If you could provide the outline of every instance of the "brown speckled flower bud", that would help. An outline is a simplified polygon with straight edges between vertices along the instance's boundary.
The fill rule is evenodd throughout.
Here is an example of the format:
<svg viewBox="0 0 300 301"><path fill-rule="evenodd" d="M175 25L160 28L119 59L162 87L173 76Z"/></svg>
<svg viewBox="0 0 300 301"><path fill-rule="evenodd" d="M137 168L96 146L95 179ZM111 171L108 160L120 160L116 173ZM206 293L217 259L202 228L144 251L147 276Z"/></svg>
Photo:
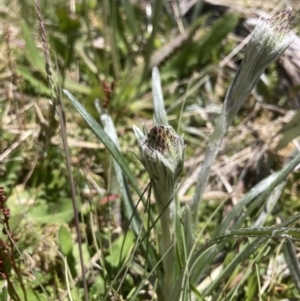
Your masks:
<svg viewBox="0 0 300 301"><path fill-rule="evenodd" d="M174 197L175 194L178 177L183 168L184 150L184 145L182 137L178 136L171 126L163 125L155 125L146 135L142 136L140 131L136 128L134 128L137 137L139 141L139 145L141 157L141 161L145 167L149 174L153 184L153 187L156 199L161 209L168 205L170 200Z"/></svg>

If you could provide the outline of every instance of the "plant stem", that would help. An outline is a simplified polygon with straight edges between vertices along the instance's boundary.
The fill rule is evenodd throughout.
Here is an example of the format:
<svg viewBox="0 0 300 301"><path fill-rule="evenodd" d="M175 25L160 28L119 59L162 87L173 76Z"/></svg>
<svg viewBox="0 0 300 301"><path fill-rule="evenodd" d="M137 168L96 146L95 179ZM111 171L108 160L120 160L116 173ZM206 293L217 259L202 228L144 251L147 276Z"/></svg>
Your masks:
<svg viewBox="0 0 300 301"><path fill-rule="evenodd" d="M225 107L224 105L221 113L214 128L214 130L209 143L208 147L206 151L205 158L198 180L192 202L192 210L193 220L195 224L198 217L198 210L199 206L210 172L211 168L216 157L218 153L222 142L225 135L227 131L228 125L226 119Z"/></svg>
<svg viewBox="0 0 300 301"><path fill-rule="evenodd" d="M163 211L160 218L161 226L161 253L163 257L164 278L163 283L163 289L164 300L168 300L168 296L169 296L173 286L175 278L176 273L175 250L174 246L175 240L174 238L175 228L174 218L171 217L175 215L175 201L176 200L172 199L169 206Z"/></svg>

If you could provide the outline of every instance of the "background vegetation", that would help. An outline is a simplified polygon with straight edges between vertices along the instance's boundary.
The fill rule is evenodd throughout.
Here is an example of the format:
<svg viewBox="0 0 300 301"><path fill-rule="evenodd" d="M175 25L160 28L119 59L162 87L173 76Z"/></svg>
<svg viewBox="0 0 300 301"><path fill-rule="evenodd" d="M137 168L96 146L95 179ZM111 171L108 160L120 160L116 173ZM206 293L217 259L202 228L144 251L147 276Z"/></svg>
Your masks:
<svg viewBox="0 0 300 301"><path fill-rule="evenodd" d="M132 125L151 127L153 110L151 86L151 70L154 65L159 67L169 123L183 135L186 146L184 169L178 191L178 198L182 205L189 204L213 126L227 90L243 56L243 41L252 29L251 23L262 11L271 14L286 7L284 1L257 1L251 6L243 2L217 1L197 2L188 9L189 1L68 1L41 1L39 11L32 0L1 1L0 6L2 39L0 45L1 64L0 135L0 186L5 188L2 201L11 212L3 220L3 231L0 242L0 270L12 300L157 300L156 278L161 268L157 252L157 209L151 197L147 198L149 178L134 153L138 154L137 143L132 130ZM268 68L230 128L214 166L199 209L197 248L208 242L222 219L251 188L291 160L299 150L298 140L299 130L299 58L296 53L290 53ZM299 244L296 235L285 238L277 237L270 239L238 263L230 273L222 274L251 238L235 237L226 240L213 263L201 276L198 287L192 287L195 300L203 300L210 295L215 300L300 300L300 270L298 260ZM243 221L243 227L262 226L273 227L294 216L300 210L299 193L299 170L296 169L284 182L278 198L272 203L263 202ZM113 122L127 169L125 187L136 209L135 214L126 207L111 154L61 89L66 89L76 97L87 112L104 126L103 112L107 113ZM298 1L290 2L294 17L291 27L297 32L299 25L297 14L300 10ZM147 230L137 237L134 224L138 216ZM62 128L66 128L68 150L62 143ZM86 274L83 278L80 257L86 266ZM144 189L146 202L140 202L141 193ZM63 115L65 119L65 126L58 121ZM296 217L292 227L300 227ZM74 203L79 211L74 216ZM83 249L81 258L78 245Z"/></svg>

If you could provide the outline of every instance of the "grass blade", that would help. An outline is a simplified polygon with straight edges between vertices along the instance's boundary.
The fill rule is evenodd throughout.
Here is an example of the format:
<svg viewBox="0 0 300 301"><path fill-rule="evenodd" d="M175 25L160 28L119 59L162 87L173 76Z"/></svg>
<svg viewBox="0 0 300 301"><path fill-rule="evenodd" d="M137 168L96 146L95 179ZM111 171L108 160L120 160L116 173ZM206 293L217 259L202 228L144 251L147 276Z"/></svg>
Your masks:
<svg viewBox="0 0 300 301"><path fill-rule="evenodd" d="M69 91L64 89L63 91L68 98L90 127L101 141L106 147L110 153L119 165L133 187L140 197L141 193L135 178L129 169L122 155L115 144L112 140L103 129L87 111L73 95Z"/></svg>
<svg viewBox="0 0 300 301"><path fill-rule="evenodd" d="M153 97L154 115L154 119L157 124L162 125L168 125L168 122L166 112L164 107L164 103L162 91L161 87L160 76L159 71L157 67L154 67L152 71L152 91Z"/></svg>
<svg viewBox="0 0 300 301"><path fill-rule="evenodd" d="M231 222L234 221L235 217L241 214L244 206L248 205L253 202L246 212L243 213L243 217L242 215L235 224L234 228L240 227L244 221L251 213L257 206L261 206L263 202L266 198L280 183L286 179L286 178L294 169L300 162L300 154L299 154L279 171L271 175L263 180L254 187L234 206L232 210L224 219L215 232L214 237L216 237L226 230Z"/></svg>
<svg viewBox="0 0 300 301"><path fill-rule="evenodd" d="M40 56L40 52L36 46L30 30L26 22L24 20L22 23L22 30L23 36L25 43L25 54L28 60L31 64L31 66L35 68L44 75L46 75L45 68L45 61L41 55Z"/></svg>
<svg viewBox="0 0 300 301"><path fill-rule="evenodd" d="M297 258L297 254L294 245L290 239L287 239L284 245L283 246L283 251L285 259L292 277L298 289L299 291L300 289L300 270L299 259Z"/></svg>

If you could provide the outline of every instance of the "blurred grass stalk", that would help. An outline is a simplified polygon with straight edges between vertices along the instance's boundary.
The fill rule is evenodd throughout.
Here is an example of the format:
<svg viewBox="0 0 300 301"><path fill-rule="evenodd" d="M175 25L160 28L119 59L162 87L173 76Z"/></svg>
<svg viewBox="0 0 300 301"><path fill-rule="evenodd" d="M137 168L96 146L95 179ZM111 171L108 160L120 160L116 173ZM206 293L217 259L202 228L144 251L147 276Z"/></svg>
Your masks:
<svg viewBox="0 0 300 301"><path fill-rule="evenodd" d="M221 146L222 141L230 125L264 71L270 64L279 58L292 41L292 38L289 32L289 22L291 14L291 10L287 9L270 19L258 23L253 32L250 40L246 47L244 58L236 75L226 95L222 111L217 121L206 152L205 157L192 200L193 223L197 223L199 206L210 172L212 166Z"/></svg>

